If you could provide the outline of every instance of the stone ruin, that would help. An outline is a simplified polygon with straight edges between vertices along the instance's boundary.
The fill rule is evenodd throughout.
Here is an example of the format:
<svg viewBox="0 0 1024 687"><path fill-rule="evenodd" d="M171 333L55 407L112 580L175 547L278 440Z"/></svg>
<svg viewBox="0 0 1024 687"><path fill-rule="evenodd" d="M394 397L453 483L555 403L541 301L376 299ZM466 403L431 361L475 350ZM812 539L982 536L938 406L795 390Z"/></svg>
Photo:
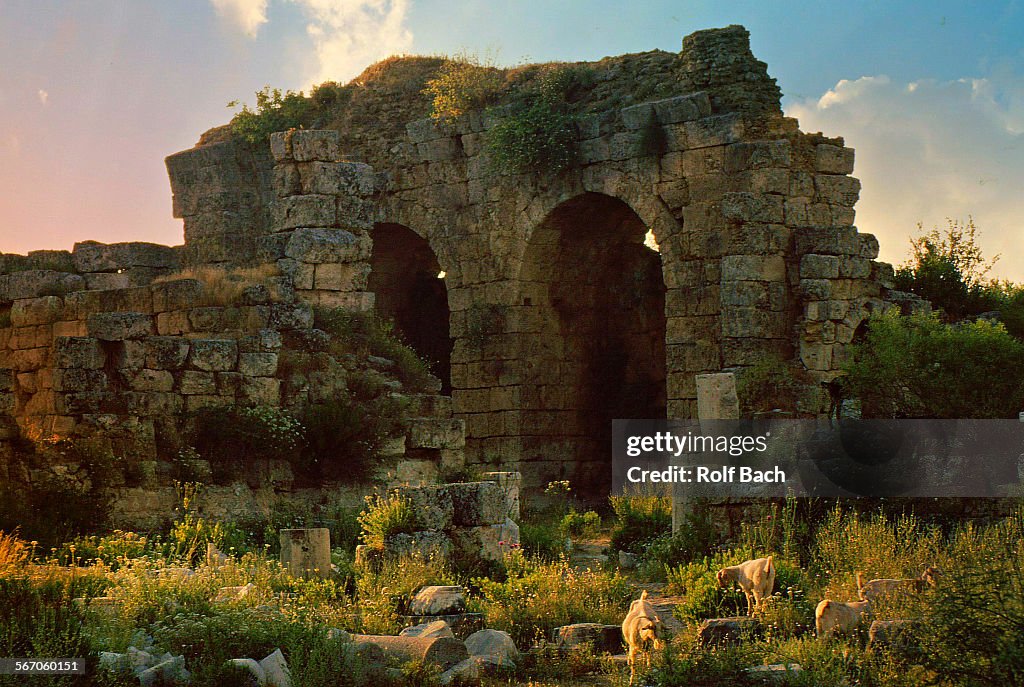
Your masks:
<svg viewBox="0 0 1024 687"><path fill-rule="evenodd" d="M893 267L877 261L878 241L853 227L860 182L852 176L855 153L842 140L804 132L781 112L779 88L750 50L747 30L736 26L687 35L678 54L658 52L607 59L594 65L597 84L577 128L577 161L559 175L500 171L491 164L486 135L508 112L499 107L449 120L403 118L406 96L380 89L372 126L358 130L296 130L274 134L267 150L217 135L167 158L175 216L184 219L184 246L78 243L73 250L2 256L0 305L11 321L0 332L4 456L16 436L38 439L99 429L113 436L118 450L158 461L158 437L167 417L208 404L284 404L278 357L283 342L312 335L311 305L380 312L432 366L445 396L422 395L405 443L416 476L426 464L465 463L522 472L524 491L536 494L549 480L562 479L601 491L609 484L611 418L694 417L698 374L743 368L772 355L806 371L815 387L835 377L861 324L871 313L894 307ZM233 304L203 306L204 283L193 279L158 281L181 268L248 267L272 264L280 274L270 288L248 290ZM154 482L121 496L149 503ZM636 92L641 79L657 82L656 98ZM284 490L268 468L258 488ZM824 396L803 411L823 414L829 403ZM12 479L32 479L31 470L21 469ZM650 149L652 132L663 145Z"/></svg>

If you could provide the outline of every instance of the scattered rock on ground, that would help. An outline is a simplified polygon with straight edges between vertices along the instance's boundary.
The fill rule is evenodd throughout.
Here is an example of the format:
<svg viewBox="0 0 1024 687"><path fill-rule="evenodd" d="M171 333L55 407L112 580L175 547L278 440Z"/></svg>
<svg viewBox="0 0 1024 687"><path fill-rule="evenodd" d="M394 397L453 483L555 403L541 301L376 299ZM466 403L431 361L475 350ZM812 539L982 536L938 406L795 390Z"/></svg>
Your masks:
<svg viewBox="0 0 1024 687"><path fill-rule="evenodd" d="M398 636L424 637L450 637L454 638L454 634L448 623L442 620L438 620L403 628Z"/></svg>
<svg viewBox="0 0 1024 687"><path fill-rule="evenodd" d="M760 624L757 619L746 617L731 617L705 620L698 629L697 638L698 645L702 647L708 647L721 644L738 643L744 640L760 634Z"/></svg>
<svg viewBox="0 0 1024 687"><path fill-rule="evenodd" d="M415 615L443 615L461 613L465 608L465 592L461 586L429 586L421 589L416 593L410 605L410 612Z"/></svg>
<svg viewBox="0 0 1024 687"><path fill-rule="evenodd" d="M474 657L492 657L497 659L499 664L513 669L520 656L519 652L508 632L492 629L485 629L474 633L465 639L465 646L470 655Z"/></svg>
<svg viewBox="0 0 1024 687"><path fill-rule="evenodd" d="M621 626L617 625L607 625L596 623L578 623L560 627L555 629L555 640L559 648L570 648L585 645L592 647L596 652L616 654L622 650L623 644Z"/></svg>

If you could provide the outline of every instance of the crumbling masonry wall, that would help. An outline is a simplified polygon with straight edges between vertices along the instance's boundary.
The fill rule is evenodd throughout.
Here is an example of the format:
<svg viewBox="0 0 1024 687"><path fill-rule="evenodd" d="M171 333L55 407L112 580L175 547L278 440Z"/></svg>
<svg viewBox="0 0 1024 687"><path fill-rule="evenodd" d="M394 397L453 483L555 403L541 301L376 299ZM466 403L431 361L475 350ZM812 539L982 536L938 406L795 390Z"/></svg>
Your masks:
<svg viewBox="0 0 1024 687"><path fill-rule="evenodd" d="M424 119L407 122L405 134L362 149L364 161L346 161L337 131L298 131L273 135L270 151L256 153L232 140L201 145L167 158L176 215L184 219L186 241L179 258L186 266L275 263L287 277L300 302L364 310L374 307L373 287L394 299L402 284L368 274L374 259L374 227L401 227L424 239L443 273L450 319L444 324L452 341L449 380L454 417L465 423L467 459L524 473L524 488L535 491L553 478L606 487L610 457L601 429L611 417L695 416L695 374L749 365L768 354L802 365L817 382L834 378L858 326L872 311L890 308L891 266L876 262L878 242L852 226L860 185L852 176L854 156L841 139L805 133L780 111L778 86L751 53L746 29L733 27L688 35L679 54L632 55L604 75L604 89L629 88L628 70L663 74L669 96L641 100L624 93L621 106L586 113L578 120L576 164L562 173L513 173L492 163L486 135L509 111L472 112L454 121Z"/></svg>

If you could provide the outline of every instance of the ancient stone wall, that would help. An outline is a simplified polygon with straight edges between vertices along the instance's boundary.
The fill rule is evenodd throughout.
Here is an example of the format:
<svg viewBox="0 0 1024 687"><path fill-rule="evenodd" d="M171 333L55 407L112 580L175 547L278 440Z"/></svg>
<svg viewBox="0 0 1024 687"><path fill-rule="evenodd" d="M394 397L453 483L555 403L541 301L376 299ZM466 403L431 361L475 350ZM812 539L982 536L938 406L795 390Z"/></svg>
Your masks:
<svg viewBox="0 0 1024 687"><path fill-rule="evenodd" d="M777 84L750 52L747 32L739 26L688 35L678 56L660 55L650 64L668 97L609 97L608 88L625 88L619 77L634 67L627 56L598 76L603 103L630 102L586 111L577 119L575 163L566 171L517 173L494 164L487 133L512 112L504 106L450 120L416 119L403 132L364 148L366 162L346 160L341 145L353 132L297 130L273 135L269 151L255 152L233 140L201 145L167 158L176 215L185 219L184 265L276 265L302 303L366 310L374 307L374 293L405 334L446 376L455 418L465 423L466 451L471 461L523 472L525 488L535 492L551 479L571 479L584 487L605 488L609 476L608 421L615 417L692 417L696 409L695 374L747 366L770 354L805 368L816 382L833 378L861 322L874 310L887 308L892 268L876 261L878 242L853 227L859 183L853 176L853 152L841 141L799 131L797 121L781 116ZM153 335L193 336L196 331L161 331L161 321L194 324L193 312L126 307L152 319ZM31 332L17 333L17 358L40 358L30 370L46 368L46 345L27 344ZM65 417L56 406L39 400L34 414L17 404L17 416ZM56 315L50 324L73 321L78 329L61 335L95 336L77 310L74 319ZM206 337L231 327L218 322L202 333ZM60 282L61 294L82 286Z"/></svg>

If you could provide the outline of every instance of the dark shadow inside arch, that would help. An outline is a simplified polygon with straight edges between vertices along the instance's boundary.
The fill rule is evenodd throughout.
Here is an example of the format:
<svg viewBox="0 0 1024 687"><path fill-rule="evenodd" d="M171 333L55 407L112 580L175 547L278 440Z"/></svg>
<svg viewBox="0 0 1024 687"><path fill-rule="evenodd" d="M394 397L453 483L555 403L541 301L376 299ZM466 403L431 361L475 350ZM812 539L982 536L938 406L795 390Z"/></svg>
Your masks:
<svg viewBox="0 0 1024 687"><path fill-rule="evenodd" d="M375 225L372 232L373 248L368 288L375 294L375 310L393 321L397 332L402 339L430 364L431 372L442 381L442 393L451 394L451 358L452 344L449 328L450 316L445 281L437 275L442 271L437 258L426 240L407 227L398 224L383 223Z"/></svg>
<svg viewBox="0 0 1024 687"><path fill-rule="evenodd" d="M521 271L521 307L528 311L534 331L523 337L524 382L519 429L523 439L524 470L532 473L533 486L541 486L549 479L570 479L587 495L607 494L611 484L611 421L616 418L665 418L666 411L665 287L659 253L644 245L647 228L628 204L606 195L588 193L561 204L533 231Z"/></svg>

